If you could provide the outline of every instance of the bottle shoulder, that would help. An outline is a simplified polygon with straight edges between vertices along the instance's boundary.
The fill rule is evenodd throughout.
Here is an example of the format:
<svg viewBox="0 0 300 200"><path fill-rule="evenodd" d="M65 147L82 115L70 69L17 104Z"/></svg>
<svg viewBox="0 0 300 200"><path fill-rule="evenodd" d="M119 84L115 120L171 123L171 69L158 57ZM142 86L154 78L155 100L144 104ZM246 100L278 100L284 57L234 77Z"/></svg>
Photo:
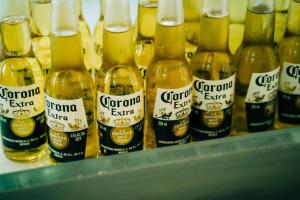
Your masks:
<svg viewBox="0 0 300 200"><path fill-rule="evenodd" d="M193 77L191 68L188 64L184 59L180 60L155 60L155 58L149 66L147 72L147 86L148 88L153 86L161 88L176 88L183 87L191 83L192 81L192 77Z"/></svg>
<svg viewBox="0 0 300 200"><path fill-rule="evenodd" d="M44 77L39 63L36 58L32 57L17 57L13 58L8 58L1 62L0 67L0 84L3 84L9 86L25 86L35 84L44 85Z"/></svg>
<svg viewBox="0 0 300 200"><path fill-rule="evenodd" d="M138 68L134 65L118 65L111 67L107 68L103 66L100 68L96 75L96 81L95 79L97 90L99 91L107 94L118 95L125 95L137 92L138 91L143 89L143 79L141 74Z"/></svg>
<svg viewBox="0 0 300 200"><path fill-rule="evenodd" d="M279 54L280 61L281 63L286 62L291 62L296 64L300 63L300 36L290 36L285 38L284 39L280 44L278 50Z"/></svg>
<svg viewBox="0 0 300 200"><path fill-rule="evenodd" d="M55 98L62 99L74 99L81 98L87 96L93 96L94 90L94 83L91 76L90 75L86 69L68 69L64 70L50 70L50 71L46 78L45 85L45 93Z"/></svg>
<svg viewBox="0 0 300 200"><path fill-rule="evenodd" d="M233 56L228 52L205 51L199 51L197 52L196 52L192 59L190 64L193 71L193 74L197 76L197 77L201 77L203 78L201 74L203 74L206 72L210 74L214 74L218 75L219 74L226 73L227 75L226 77L231 75L236 72L233 63ZM207 77L204 79L214 79L211 77Z"/></svg>

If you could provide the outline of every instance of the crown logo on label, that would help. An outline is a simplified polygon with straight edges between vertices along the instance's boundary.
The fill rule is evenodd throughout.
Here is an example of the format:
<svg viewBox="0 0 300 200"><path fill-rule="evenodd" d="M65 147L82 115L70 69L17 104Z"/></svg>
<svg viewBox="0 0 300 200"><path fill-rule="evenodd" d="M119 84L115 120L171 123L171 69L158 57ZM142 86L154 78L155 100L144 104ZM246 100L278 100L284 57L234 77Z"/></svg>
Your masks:
<svg viewBox="0 0 300 200"><path fill-rule="evenodd" d="M20 119L29 118L30 116L30 110L16 110L18 111L13 111L12 113L14 118L16 119Z"/></svg>
<svg viewBox="0 0 300 200"><path fill-rule="evenodd" d="M50 121L50 125L52 129L59 131L64 131L64 129L65 125L61 123L54 121Z"/></svg>
<svg viewBox="0 0 300 200"><path fill-rule="evenodd" d="M222 106L222 103L221 103L215 102L217 103L210 103L206 104L207 110L210 111L214 111L221 110Z"/></svg>
<svg viewBox="0 0 300 200"><path fill-rule="evenodd" d="M120 119L114 120L114 122L115 126L120 127L130 126L130 122L131 120L127 118L128 119Z"/></svg>

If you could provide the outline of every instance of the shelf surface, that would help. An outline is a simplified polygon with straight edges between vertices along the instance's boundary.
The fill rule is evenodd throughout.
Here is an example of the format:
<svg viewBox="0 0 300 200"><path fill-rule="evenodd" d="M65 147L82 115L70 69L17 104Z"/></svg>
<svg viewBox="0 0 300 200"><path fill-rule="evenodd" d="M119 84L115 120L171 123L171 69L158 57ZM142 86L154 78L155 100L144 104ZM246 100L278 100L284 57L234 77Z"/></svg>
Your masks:
<svg viewBox="0 0 300 200"><path fill-rule="evenodd" d="M0 199L29 199L33 197L37 200L42 199L71 200L86 199L197 199L294 199L298 196L299 200L300 178L300 128L292 128L237 137L232 137L171 147L100 158L62 164L30 170L0 175Z"/></svg>

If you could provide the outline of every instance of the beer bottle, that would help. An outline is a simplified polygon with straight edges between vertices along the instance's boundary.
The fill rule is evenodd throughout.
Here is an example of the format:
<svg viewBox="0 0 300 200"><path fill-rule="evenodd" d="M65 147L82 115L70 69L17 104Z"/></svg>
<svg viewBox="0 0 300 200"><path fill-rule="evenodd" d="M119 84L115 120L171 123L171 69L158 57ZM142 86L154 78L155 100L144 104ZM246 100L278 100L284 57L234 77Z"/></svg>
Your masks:
<svg viewBox="0 0 300 200"><path fill-rule="evenodd" d="M134 61L134 52L135 44L133 38L133 27L131 23L131 19L129 5L129 0L107 0L105 7L104 28L103 33L104 37L103 42L103 63L96 75L97 97L97 109L98 129L100 137L100 146L101 154L105 155L109 155L135 151L143 149L144 111L144 97L143 80L140 72Z"/></svg>
<svg viewBox="0 0 300 200"><path fill-rule="evenodd" d="M52 60L50 72L47 76L45 85L46 109L47 124L49 128L48 138L50 154L51 159L57 162L64 162L76 160L81 160L88 157L95 157L97 153L97 140L98 140L96 128L95 103L95 87L91 76L84 65L82 49L81 37L76 9L76 0L70 0L66 1L58 0L52 0L51 40L51 58Z"/></svg>
<svg viewBox="0 0 300 200"><path fill-rule="evenodd" d="M32 55L31 46L31 36L26 13L24 2L23 0L5 0L1 2L0 22L1 38L5 55L5 60L1 63L0 70L0 128L2 136L3 147L5 155L10 159L18 161L32 161L41 158L45 151L46 137L45 109L44 96L44 79L42 71L36 60Z"/></svg>
<svg viewBox="0 0 300 200"><path fill-rule="evenodd" d="M279 88L278 96L279 116L279 127L282 128L289 127L293 125L300 124L300 85L299 87L300 79L300 27L300 1L296 0L292 0L290 4L288 17L287 30L285 37L280 44L279 49L279 53L281 68Z"/></svg>
<svg viewBox="0 0 300 200"><path fill-rule="evenodd" d="M235 134L240 134L250 132L258 132L273 129L274 121L275 107L279 76L279 63L277 54L274 48L274 33L275 11L274 0L249 0L248 4L248 8L246 16L245 27L244 41L236 56L237 78L236 95L234 113L234 126Z"/></svg>
<svg viewBox="0 0 300 200"><path fill-rule="evenodd" d="M192 88L193 82L191 69L185 58L185 36L183 10L183 5L182 0L160 0L158 4L158 13L156 26L155 43L155 52L153 60L150 65L147 72L147 104L148 129L147 132L156 137L156 143L158 147L188 143L190 139L189 129L192 100Z"/></svg>
<svg viewBox="0 0 300 200"><path fill-rule="evenodd" d="M229 40L229 25L228 4L228 0L203 0L203 10L201 20L200 37L198 46L195 54L191 61L191 65L194 77L194 96L191 119L191 125L190 129L193 136L194 140L199 140L212 139L226 136L230 134L232 115L232 108L234 96L235 78L235 70L233 65L232 58L228 48Z"/></svg>

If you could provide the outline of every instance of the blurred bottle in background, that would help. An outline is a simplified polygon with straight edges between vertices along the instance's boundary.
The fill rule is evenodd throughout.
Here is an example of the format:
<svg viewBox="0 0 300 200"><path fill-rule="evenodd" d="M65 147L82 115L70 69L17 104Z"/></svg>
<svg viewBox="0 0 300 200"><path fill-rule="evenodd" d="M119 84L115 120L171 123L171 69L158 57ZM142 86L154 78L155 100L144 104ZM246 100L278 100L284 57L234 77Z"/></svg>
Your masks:
<svg viewBox="0 0 300 200"><path fill-rule="evenodd" d="M204 0L183 0L184 11L185 31L185 41L186 39L185 48L185 53L186 59L187 59L189 63L194 54L197 48L198 43L200 34L200 20L201 16L202 2Z"/></svg>
<svg viewBox="0 0 300 200"><path fill-rule="evenodd" d="M229 44L229 46L230 52L234 55L241 44L243 40L244 35L244 31L245 25L244 26L247 8L247 0L229 0L229 9L230 25Z"/></svg>
<svg viewBox="0 0 300 200"><path fill-rule="evenodd" d="M138 27L138 32L137 37L135 57L135 61L140 70L143 77L145 84L145 88L146 86L146 72L152 58L153 58L154 52L154 42L156 22L157 12L158 0L139 0L138 9L138 17L137 21Z"/></svg>
<svg viewBox="0 0 300 200"><path fill-rule="evenodd" d="M82 45L83 49L84 62L85 66L90 73L92 73L93 64L92 61L92 40L90 30L88 25L83 17L82 12L82 0L77 0L77 12L79 20L79 24L81 36Z"/></svg>
<svg viewBox="0 0 300 200"><path fill-rule="evenodd" d="M276 0L275 3L275 8L276 12L275 19L275 26L274 41L275 41L278 46L283 39L285 34L285 33L287 25L287 21L288 9L290 0Z"/></svg>
<svg viewBox="0 0 300 200"><path fill-rule="evenodd" d="M94 39L93 44L94 42L94 65L93 63L94 69L94 73L96 74L101 66L103 61L103 29L104 23L105 5L105 0L100 0L100 16L94 30L94 36L93 34Z"/></svg>
<svg viewBox="0 0 300 200"><path fill-rule="evenodd" d="M51 12L51 0L29 0L28 8L29 14L29 22L32 35L33 39L32 40L32 49L34 54L40 63L45 77L46 73L47 74L51 66L51 61L50 38L50 34Z"/></svg>

